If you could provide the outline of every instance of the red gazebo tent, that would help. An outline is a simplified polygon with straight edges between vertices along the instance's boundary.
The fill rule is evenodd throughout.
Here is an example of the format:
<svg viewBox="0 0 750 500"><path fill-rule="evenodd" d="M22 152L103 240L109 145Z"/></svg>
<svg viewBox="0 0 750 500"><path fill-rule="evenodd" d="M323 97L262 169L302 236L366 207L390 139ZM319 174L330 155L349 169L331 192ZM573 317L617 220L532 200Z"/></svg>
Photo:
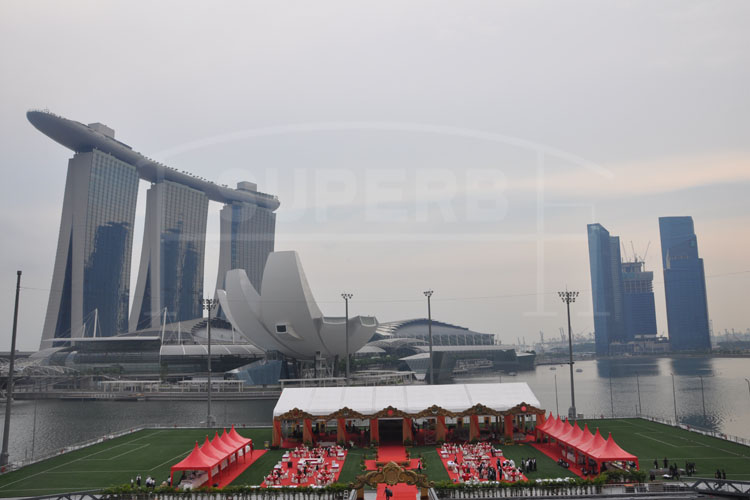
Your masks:
<svg viewBox="0 0 750 500"><path fill-rule="evenodd" d="M193 451L184 459L175 465L171 467L170 476L170 484L174 485L174 473L177 471L206 471L210 485L213 477L213 470L220 461L213 457L210 457L203 452L196 441Z"/></svg>
<svg viewBox="0 0 750 500"><path fill-rule="evenodd" d="M607 439L599 449L595 451L592 458L596 460L600 467L602 462L624 461L629 462L636 462L636 468L639 468L638 457L625 451L618 445L616 444L610 432Z"/></svg>

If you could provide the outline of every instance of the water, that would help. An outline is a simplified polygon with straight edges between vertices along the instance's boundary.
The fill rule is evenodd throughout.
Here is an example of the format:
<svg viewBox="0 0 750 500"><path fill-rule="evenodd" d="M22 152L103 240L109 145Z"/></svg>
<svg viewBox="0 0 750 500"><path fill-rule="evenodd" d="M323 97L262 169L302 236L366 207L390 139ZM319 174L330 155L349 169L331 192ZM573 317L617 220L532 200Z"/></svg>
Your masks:
<svg viewBox="0 0 750 500"><path fill-rule="evenodd" d="M583 371L574 373L576 406L578 413L590 417L633 416L640 414L674 421L674 400L680 423L750 439L750 393L745 377L750 378L750 361L746 358L623 358L611 360L576 361L574 367ZM516 381L528 383L546 410L566 416L571 403L569 365L551 365L557 369L551 371L550 366L538 366L534 372L521 372L516 376L502 376L502 382ZM497 376L482 378L474 377L473 381L499 380ZM675 390L673 394L671 374L674 374ZM557 404L556 402L555 377L557 382ZM641 412L638 411L639 399L639 384ZM701 376L703 380L703 392L701 388Z"/></svg>
<svg viewBox="0 0 750 500"><path fill-rule="evenodd" d="M574 373L577 411L589 417L610 416L620 416L635 416L638 412L637 374L640 385L641 414L673 420L674 412L671 374L673 373L679 422L750 439L750 392L744 377L750 378L750 360L743 358L621 358L623 359L576 362L575 367L583 371ZM34 456L57 452L63 447L115 432L149 424L200 426L206 416L206 402L186 401L172 402L164 401L118 402L110 401L18 401L13 404L9 450L12 461L31 457L33 436ZM556 369L551 371L549 366L538 366L534 372L521 372L516 376L502 376L502 382L527 382L546 410L566 414L570 405L570 373L567 365L553 365ZM274 401L216 401L213 406L213 413L219 425L271 425ZM461 382L498 382L498 375L457 380ZM36 405L36 429L34 433L34 409ZM555 377L557 381L557 407L555 393ZM701 375L704 383L703 395L701 391Z"/></svg>

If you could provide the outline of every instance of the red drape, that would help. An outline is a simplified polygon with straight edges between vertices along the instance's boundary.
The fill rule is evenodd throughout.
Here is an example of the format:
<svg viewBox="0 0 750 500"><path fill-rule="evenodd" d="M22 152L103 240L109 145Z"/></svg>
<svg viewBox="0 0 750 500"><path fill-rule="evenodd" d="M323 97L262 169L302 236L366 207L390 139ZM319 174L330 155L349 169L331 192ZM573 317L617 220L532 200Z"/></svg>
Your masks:
<svg viewBox="0 0 750 500"><path fill-rule="evenodd" d="M441 415L437 417L436 426L436 440L445 440L446 436L446 431L445 416Z"/></svg>
<svg viewBox="0 0 750 500"><path fill-rule="evenodd" d="M373 442L378 442L379 444L379 432L378 419L370 419L370 441Z"/></svg>

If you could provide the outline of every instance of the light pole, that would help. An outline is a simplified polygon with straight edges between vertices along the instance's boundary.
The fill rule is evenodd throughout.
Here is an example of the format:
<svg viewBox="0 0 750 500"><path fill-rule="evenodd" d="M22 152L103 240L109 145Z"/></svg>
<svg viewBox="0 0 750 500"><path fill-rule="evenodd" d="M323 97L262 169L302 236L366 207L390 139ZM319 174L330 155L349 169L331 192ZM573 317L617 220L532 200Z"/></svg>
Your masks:
<svg viewBox="0 0 750 500"><path fill-rule="evenodd" d="M555 373L554 378L555 391L556 403L556 413L559 417L559 402L558 397L557 378Z"/></svg>
<svg viewBox="0 0 750 500"><path fill-rule="evenodd" d="M701 388L702 402L704 421L704 426L708 429L707 416L705 404L704 385L702 376L699 376L701 383Z"/></svg>
<svg viewBox="0 0 750 500"><path fill-rule="evenodd" d="M0 465L4 466L8 464L9 460L8 448L9 442L10 424L13 386L13 382L17 326L18 310L20 290L20 284L22 271L17 270L17 281L12 332L11 346L7 381L6 392L6 400L5 417L3 435L2 451L0 454Z"/></svg>
<svg viewBox="0 0 750 500"><path fill-rule="evenodd" d="M429 349L429 381L430 385L434 385L434 374L433 351L433 347L431 311L431 297L434 293L432 289L424 292L424 294L427 298L428 312L428 327Z"/></svg>
<svg viewBox="0 0 750 500"><path fill-rule="evenodd" d="M750 379L746 378L745 377L746 383L747 381L748 386L749 394L750 392Z"/></svg>
<svg viewBox="0 0 750 500"><path fill-rule="evenodd" d="M611 373L612 367L610 363L609 370L609 387L610 391L611 409L611 413L613 419L614 417L614 407L613 398L612 379L612 375Z"/></svg>
<svg viewBox="0 0 750 500"><path fill-rule="evenodd" d="M350 376L349 344L348 312L348 302L354 295L350 293L342 293L341 295L345 302L345 339L346 361L346 368L345 375L347 383L348 383Z"/></svg>
<svg viewBox="0 0 750 500"><path fill-rule="evenodd" d="M677 409L676 400L676 393L675 386L674 375L675 374L671 373L672 380L673 394L674 413L675 421L675 425L679 425Z"/></svg>
<svg viewBox="0 0 750 500"><path fill-rule="evenodd" d="M212 401L212 375L211 352L211 313L212 309L215 304L215 299L201 299L202 308L208 311L207 331L208 341L208 355L207 366L208 370L207 391L207 412L206 427L208 428L212 427L213 423L212 408L211 409Z"/></svg>
<svg viewBox="0 0 750 500"><path fill-rule="evenodd" d="M570 303L574 302L579 293L576 291L566 291L558 293L561 299L566 305L567 309L568 330L569 338L569 362L571 386L571 406L568 413L570 418L575 418L577 413L575 403L574 383L573 366L572 335L572 331L570 315Z"/></svg>
<svg viewBox="0 0 750 500"><path fill-rule="evenodd" d="M640 393L639 376L637 372L636 375L637 386L638 402L638 415L642 414L641 400Z"/></svg>

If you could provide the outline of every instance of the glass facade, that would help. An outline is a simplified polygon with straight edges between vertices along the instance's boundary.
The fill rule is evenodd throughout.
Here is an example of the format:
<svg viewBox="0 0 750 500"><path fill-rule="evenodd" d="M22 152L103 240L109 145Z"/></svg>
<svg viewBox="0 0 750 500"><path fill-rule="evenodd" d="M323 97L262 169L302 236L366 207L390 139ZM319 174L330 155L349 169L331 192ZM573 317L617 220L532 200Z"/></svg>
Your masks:
<svg viewBox="0 0 750 500"><path fill-rule="evenodd" d="M204 192L169 181L161 181L152 185L147 196L146 232L141 260L141 270L134 309L137 320L134 330L153 327L161 323L166 308L167 322L183 321L203 316L200 301L203 295L205 240L208 206L208 199Z"/></svg>
<svg viewBox="0 0 750 500"><path fill-rule="evenodd" d="M627 337L632 340L639 336L657 336L657 330L653 289L653 273L649 271L644 271L644 262L640 261L622 263L622 269L624 296L624 312Z"/></svg>
<svg viewBox="0 0 750 500"><path fill-rule="evenodd" d="M224 206L221 212L221 253L217 288L224 288L226 272L232 269L244 269L253 287L260 292L264 268L269 254L274 251L275 233L275 213L271 210L263 208L253 204L242 202L233 202Z"/></svg>
<svg viewBox="0 0 750 500"><path fill-rule="evenodd" d="M589 224L587 228L589 249L590 271L591 278L596 350L597 354L609 355L609 347L612 342L628 342L624 318L623 280L620 260L619 237L611 237L608 231L599 224Z"/></svg>
<svg viewBox="0 0 750 500"><path fill-rule="evenodd" d="M659 219L668 325L671 350L710 350L711 346L703 259L698 256L697 242L692 217L663 217Z"/></svg>
<svg viewBox="0 0 750 500"><path fill-rule="evenodd" d="M132 240L139 177L135 167L95 149L90 152L76 154L70 163L61 226L59 246L43 339L77 336L110 336L127 331Z"/></svg>

